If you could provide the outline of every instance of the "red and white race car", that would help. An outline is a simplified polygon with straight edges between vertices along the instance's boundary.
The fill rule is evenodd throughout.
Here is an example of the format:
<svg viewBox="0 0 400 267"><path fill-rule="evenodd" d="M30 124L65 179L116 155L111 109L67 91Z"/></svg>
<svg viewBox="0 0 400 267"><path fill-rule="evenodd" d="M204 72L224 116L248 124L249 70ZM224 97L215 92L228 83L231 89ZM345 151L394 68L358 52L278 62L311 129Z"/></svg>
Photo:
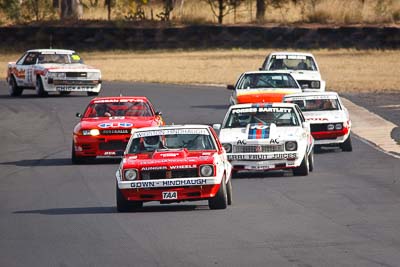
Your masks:
<svg viewBox="0 0 400 267"><path fill-rule="evenodd" d="M123 212L143 207L143 202L158 201L165 203L187 201L208 200L210 209L225 209L232 201L231 167L226 154L215 132L210 126L202 125L183 125L177 126L150 127L138 129L134 131L125 151L123 159L116 173L117 184L116 193L117 210Z"/></svg>
<svg viewBox="0 0 400 267"><path fill-rule="evenodd" d="M352 152L351 131L351 122L348 111L342 102L339 96L336 92L316 92L314 93L308 92L306 93L289 95L284 97L284 102L294 103L298 105L302 111L303 115L310 124L311 133L315 140L316 149L322 146L339 146L343 151Z"/></svg>
<svg viewBox="0 0 400 267"><path fill-rule="evenodd" d="M88 96L97 96L101 88L101 74L100 70L84 64L82 59L74 50L48 49L36 49L25 52L17 62L9 62L7 72L7 81L9 85L9 92L10 96L20 96L24 89L35 89L38 96L47 96L49 92L58 92L64 96L72 92L86 92Z"/></svg>
<svg viewBox="0 0 400 267"><path fill-rule="evenodd" d="M81 118L80 122L74 127L73 135L72 154L72 163L79 163L86 159L92 159L98 157L110 157L121 156L128 142L131 135L132 129L151 126L159 126L165 124L160 112L155 111L150 101L145 97L122 96L120 97L102 97L92 99L83 114L77 113L77 117Z"/></svg>

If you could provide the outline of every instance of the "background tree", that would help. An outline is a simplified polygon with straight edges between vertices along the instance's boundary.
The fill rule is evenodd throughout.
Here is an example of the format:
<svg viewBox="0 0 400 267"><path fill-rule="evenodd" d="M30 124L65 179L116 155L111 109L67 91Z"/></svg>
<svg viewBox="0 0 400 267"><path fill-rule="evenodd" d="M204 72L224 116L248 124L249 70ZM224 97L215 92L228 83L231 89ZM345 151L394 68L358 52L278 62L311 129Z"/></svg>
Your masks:
<svg viewBox="0 0 400 267"><path fill-rule="evenodd" d="M265 1L267 0L256 0L256 20L259 22L263 22L265 18L266 5Z"/></svg>
<svg viewBox="0 0 400 267"><path fill-rule="evenodd" d="M61 10L60 15L61 19L78 19L82 17L83 13L83 7L80 0L61 0Z"/></svg>
<svg viewBox="0 0 400 267"><path fill-rule="evenodd" d="M212 11L214 15L218 19L218 23L221 24L223 23L223 18L228 14L236 9L243 1L244 0L205 0L210 6Z"/></svg>
<svg viewBox="0 0 400 267"><path fill-rule="evenodd" d="M20 1L18 0L0 0L0 9L3 11L7 18L13 21L19 21L21 16L21 10Z"/></svg>

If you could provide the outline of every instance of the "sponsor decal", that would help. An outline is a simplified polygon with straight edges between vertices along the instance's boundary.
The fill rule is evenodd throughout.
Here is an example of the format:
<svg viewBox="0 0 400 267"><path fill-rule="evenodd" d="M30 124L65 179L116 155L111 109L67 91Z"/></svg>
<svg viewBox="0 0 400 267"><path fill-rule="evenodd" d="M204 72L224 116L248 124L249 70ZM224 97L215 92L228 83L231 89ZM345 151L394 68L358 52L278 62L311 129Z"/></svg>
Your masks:
<svg viewBox="0 0 400 267"><path fill-rule="evenodd" d="M238 140L237 143L237 145L246 145L246 143L247 145L246 140Z"/></svg>
<svg viewBox="0 0 400 267"><path fill-rule="evenodd" d="M228 155L228 160L268 160L287 159L295 159L297 155L296 153L282 153L278 154L267 155L263 154L253 154L247 155L243 154L233 155Z"/></svg>
<svg viewBox="0 0 400 267"><path fill-rule="evenodd" d="M124 122L109 122L105 123L102 123L97 126L100 128L118 128L120 127L125 128L129 128L133 126L133 124L132 123Z"/></svg>
<svg viewBox="0 0 400 267"><path fill-rule="evenodd" d="M250 124L249 127L248 135L248 139L268 139L270 134L270 129L269 125L261 124Z"/></svg>
<svg viewBox="0 0 400 267"><path fill-rule="evenodd" d="M254 105L254 107L248 108L234 109L232 110L232 114L251 113L263 112L282 113L288 113L292 112L292 108L276 107L272 107L271 105L267 105L263 106L261 104L258 108L257 105Z"/></svg>
<svg viewBox="0 0 400 267"><path fill-rule="evenodd" d="M169 153L165 154L160 154L160 156L164 158L169 157L175 157L179 156L179 153Z"/></svg>
<svg viewBox="0 0 400 267"><path fill-rule="evenodd" d="M131 102L146 102L141 99L101 99L93 101L93 103L114 103Z"/></svg>
<svg viewBox="0 0 400 267"><path fill-rule="evenodd" d="M167 166L156 166L152 167L144 167L140 170L144 171L159 170L166 170L167 168Z"/></svg>
<svg viewBox="0 0 400 267"><path fill-rule="evenodd" d="M104 152L104 155L107 156L112 156L116 155L116 152L114 151L108 151Z"/></svg>
<svg viewBox="0 0 400 267"><path fill-rule="evenodd" d="M180 180L176 179L170 180L166 180L146 181L141 181L131 182L131 188L141 188L158 187L162 187L183 186L203 185L207 184L207 179L203 179L199 178L200 179L194 179Z"/></svg>
<svg viewBox="0 0 400 267"><path fill-rule="evenodd" d="M197 165L193 164L189 165L184 165L170 166L170 168L171 170L180 169L197 168Z"/></svg>
<svg viewBox="0 0 400 267"><path fill-rule="evenodd" d="M330 121L326 118L306 118L306 121Z"/></svg>
<svg viewBox="0 0 400 267"><path fill-rule="evenodd" d="M336 99L338 98L334 95L322 95L318 96L309 96L289 97L285 97L285 101L289 101L304 100L315 100L319 99L323 100L328 99Z"/></svg>
<svg viewBox="0 0 400 267"><path fill-rule="evenodd" d="M207 129L164 129L162 130L154 130L150 131L136 132L134 135L134 137L138 138L142 137L153 136L167 135L182 134L194 134L205 135L209 135Z"/></svg>
<svg viewBox="0 0 400 267"><path fill-rule="evenodd" d="M271 139L270 142L270 144L279 144L280 143L278 139Z"/></svg>

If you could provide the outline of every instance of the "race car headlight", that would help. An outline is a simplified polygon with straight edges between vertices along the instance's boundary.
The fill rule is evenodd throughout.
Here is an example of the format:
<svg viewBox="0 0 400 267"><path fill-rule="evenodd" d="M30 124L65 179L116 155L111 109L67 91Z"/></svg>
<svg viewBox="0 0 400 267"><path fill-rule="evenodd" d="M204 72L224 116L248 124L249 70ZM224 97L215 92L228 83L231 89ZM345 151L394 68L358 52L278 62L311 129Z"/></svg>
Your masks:
<svg viewBox="0 0 400 267"><path fill-rule="evenodd" d="M327 126L327 130L334 130L335 127L334 124L328 124Z"/></svg>
<svg viewBox="0 0 400 267"><path fill-rule="evenodd" d="M100 133L98 129L92 129L90 130L82 130L82 135L89 136L87 135L96 136L100 134Z"/></svg>
<svg viewBox="0 0 400 267"><path fill-rule="evenodd" d="M200 172L201 176L203 176L208 177L213 176L214 172L214 168L213 165L202 165L200 168Z"/></svg>
<svg viewBox="0 0 400 267"><path fill-rule="evenodd" d="M232 145L227 143L226 143L222 144L222 145L227 153L230 153L232 150Z"/></svg>
<svg viewBox="0 0 400 267"><path fill-rule="evenodd" d="M343 127L341 123L337 123L336 125L335 123L335 129L337 130L341 130Z"/></svg>
<svg viewBox="0 0 400 267"><path fill-rule="evenodd" d="M138 175L138 171L135 169L128 169L124 171L124 176L126 180L131 181L135 180L136 179Z"/></svg>
<svg viewBox="0 0 400 267"><path fill-rule="evenodd" d="M311 88L320 88L320 81L312 81L311 84Z"/></svg>
<svg viewBox="0 0 400 267"><path fill-rule="evenodd" d="M293 141L289 141L285 143L285 150L288 151L296 151L297 149L297 142Z"/></svg>

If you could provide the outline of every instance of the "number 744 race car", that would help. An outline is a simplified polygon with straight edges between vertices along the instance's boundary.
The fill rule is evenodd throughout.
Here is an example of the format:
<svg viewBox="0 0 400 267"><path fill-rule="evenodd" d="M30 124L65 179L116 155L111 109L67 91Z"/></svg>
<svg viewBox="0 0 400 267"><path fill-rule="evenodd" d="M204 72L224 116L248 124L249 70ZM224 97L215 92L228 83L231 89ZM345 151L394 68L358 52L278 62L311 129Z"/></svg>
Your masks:
<svg viewBox="0 0 400 267"><path fill-rule="evenodd" d="M127 211L141 208L144 202L157 201L165 203L188 201L208 200L208 204L211 209L224 209L231 204L232 200L231 165L227 159L226 153L218 139L217 134L210 126L202 125L176 125L172 126L150 127L138 129L134 131L125 151L123 159L116 173L116 199L118 211Z"/></svg>

